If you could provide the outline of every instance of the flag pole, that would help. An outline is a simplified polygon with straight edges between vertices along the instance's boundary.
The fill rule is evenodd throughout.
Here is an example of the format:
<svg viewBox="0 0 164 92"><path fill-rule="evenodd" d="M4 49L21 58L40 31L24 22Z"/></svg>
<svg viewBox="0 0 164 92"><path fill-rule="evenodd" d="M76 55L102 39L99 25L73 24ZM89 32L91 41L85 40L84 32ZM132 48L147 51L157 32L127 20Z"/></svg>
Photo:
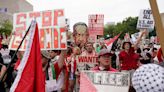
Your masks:
<svg viewBox="0 0 164 92"><path fill-rule="evenodd" d="M10 67L11 67L12 62L13 62L15 57L21 46L29 31L31 26L31 23L25 34L23 38L16 51L13 56L12 55L11 61L8 65L6 70L2 76L1 80L0 78L0 83L3 81L4 77L7 73L8 72Z"/></svg>

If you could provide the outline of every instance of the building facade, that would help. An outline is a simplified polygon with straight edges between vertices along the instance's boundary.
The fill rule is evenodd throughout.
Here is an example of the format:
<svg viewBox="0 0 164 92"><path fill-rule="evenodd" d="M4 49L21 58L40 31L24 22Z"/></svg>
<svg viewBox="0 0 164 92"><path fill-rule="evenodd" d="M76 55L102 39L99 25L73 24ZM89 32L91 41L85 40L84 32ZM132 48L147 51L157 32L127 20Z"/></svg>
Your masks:
<svg viewBox="0 0 164 92"><path fill-rule="evenodd" d="M30 3L25 0L0 0L0 22L5 20L8 19L12 22L13 18L14 17L12 17L14 13L23 12L33 11L33 7Z"/></svg>

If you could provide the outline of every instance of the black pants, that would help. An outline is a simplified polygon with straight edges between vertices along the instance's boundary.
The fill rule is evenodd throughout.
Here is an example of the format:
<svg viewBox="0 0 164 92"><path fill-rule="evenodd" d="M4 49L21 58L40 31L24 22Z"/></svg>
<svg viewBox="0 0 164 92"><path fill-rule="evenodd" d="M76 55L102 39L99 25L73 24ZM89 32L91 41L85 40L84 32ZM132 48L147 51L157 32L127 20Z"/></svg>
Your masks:
<svg viewBox="0 0 164 92"><path fill-rule="evenodd" d="M5 90L4 83L2 82L0 82L0 92L7 92Z"/></svg>

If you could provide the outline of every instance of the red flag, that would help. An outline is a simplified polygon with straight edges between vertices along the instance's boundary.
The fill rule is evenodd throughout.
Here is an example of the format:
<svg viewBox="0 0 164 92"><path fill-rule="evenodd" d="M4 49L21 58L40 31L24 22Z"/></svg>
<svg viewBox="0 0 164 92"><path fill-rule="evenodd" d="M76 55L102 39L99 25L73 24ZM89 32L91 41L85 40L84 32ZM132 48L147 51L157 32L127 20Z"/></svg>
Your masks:
<svg viewBox="0 0 164 92"><path fill-rule="evenodd" d="M41 54L40 49L39 36L38 31L38 27L36 21L32 22L32 25L29 31L29 39L27 45L26 50L23 57L21 62L19 66L18 67L18 71L17 76L10 90L10 92L45 92L45 81L44 74L42 70Z"/></svg>

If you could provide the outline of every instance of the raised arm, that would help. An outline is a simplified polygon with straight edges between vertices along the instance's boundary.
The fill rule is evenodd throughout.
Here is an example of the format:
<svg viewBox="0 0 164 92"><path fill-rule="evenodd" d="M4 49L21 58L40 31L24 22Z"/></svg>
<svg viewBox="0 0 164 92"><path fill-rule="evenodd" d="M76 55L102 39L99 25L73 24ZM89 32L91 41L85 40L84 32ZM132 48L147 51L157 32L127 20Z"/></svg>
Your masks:
<svg viewBox="0 0 164 92"><path fill-rule="evenodd" d="M143 36L143 35L147 33L147 31L148 30L144 29L141 34L137 40L136 44L134 44L134 49L137 49L138 45L140 42Z"/></svg>
<svg viewBox="0 0 164 92"><path fill-rule="evenodd" d="M66 50L62 50L58 60L58 65L60 69L64 66L65 59L66 55Z"/></svg>

